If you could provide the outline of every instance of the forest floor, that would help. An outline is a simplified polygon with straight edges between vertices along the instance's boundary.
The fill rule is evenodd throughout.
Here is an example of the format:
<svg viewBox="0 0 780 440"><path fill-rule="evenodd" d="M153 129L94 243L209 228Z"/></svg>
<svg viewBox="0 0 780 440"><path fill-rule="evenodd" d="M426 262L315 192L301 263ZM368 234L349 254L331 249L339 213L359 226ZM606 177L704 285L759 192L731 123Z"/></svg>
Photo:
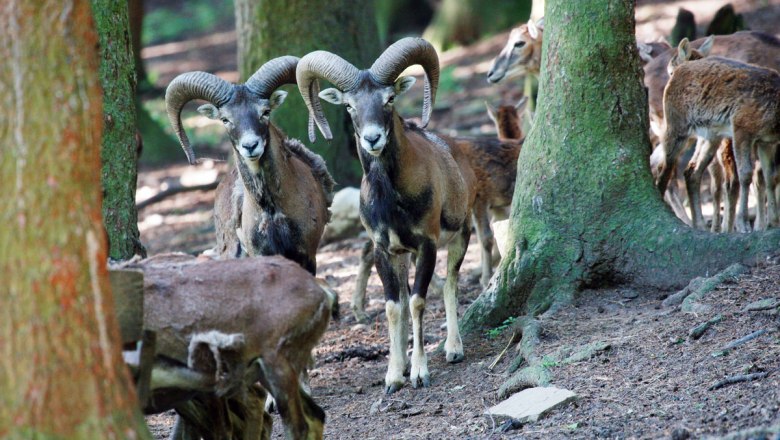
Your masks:
<svg viewBox="0 0 780 440"><path fill-rule="evenodd" d="M325 438L341 439L556 438L697 438L716 436L755 427L780 426L780 308L745 312L746 305L765 298L780 301L780 265L775 260L762 262L738 279L725 282L699 302L707 307L694 315L660 305L663 299L675 292L637 291L619 287L585 291L556 313L541 319L540 356L594 342L605 342L610 348L587 360L565 365L551 363L552 385L574 391L579 397L575 402L534 423L501 433L501 422L484 415L486 408L498 403L497 389L508 378L507 369L515 355L514 347L490 370L489 366L509 342L513 329L508 325L464 337L465 362L449 366L436 348L445 337L443 304L439 296L429 296L425 317L425 340L432 380L431 388L413 390L409 385L389 397L383 394L388 339L381 283L374 272L368 286L370 325L358 325L348 310L364 238L357 237L324 246L318 253L318 272L339 294L342 320L332 322L316 352L316 366L311 372L312 397L327 411ZM493 127L485 114L483 101L512 103L521 96L515 82L489 85L484 79L491 60L506 40L505 34L442 55L442 63L453 83L443 89L432 122L433 128L456 127L459 134L489 133ZM198 253L213 246L213 191L183 193L146 208L138 214L142 238L150 254L174 251ZM220 55L212 60L226 60L225 51L235 50L235 37L227 33L209 43L183 44L181 52L158 50L166 55L147 58L147 69L157 71L159 84L165 85L178 72L196 69L227 72L224 77L235 80L235 64L197 64L211 51ZM669 32L678 6L691 8L703 26L723 1L639 1L637 32L641 39L653 40ZM171 186L200 184L215 180L227 164L209 161L197 167L179 165L156 169L144 168L139 177L139 201ZM780 31L780 1L732 1L753 29ZM482 291L478 281L479 249L473 237L460 277L459 311L461 315ZM168 413L146 418L156 439L167 438L174 417ZM766 372L766 377L714 389L709 388L726 376ZM723 317L696 341L688 337L689 329L718 315ZM763 335L723 354L724 345L758 330L767 330ZM226 157L230 147L224 143L210 147L217 156ZM275 415L274 438L282 438L281 420ZM444 276L443 258L439 258L438 275Z"/></svg>

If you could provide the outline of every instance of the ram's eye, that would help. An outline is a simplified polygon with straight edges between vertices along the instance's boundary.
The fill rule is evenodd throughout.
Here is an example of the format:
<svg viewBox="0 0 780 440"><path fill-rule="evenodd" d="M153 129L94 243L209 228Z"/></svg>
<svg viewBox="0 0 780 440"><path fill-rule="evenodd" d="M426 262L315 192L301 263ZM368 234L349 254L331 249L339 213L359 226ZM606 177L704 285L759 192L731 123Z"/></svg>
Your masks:
<svg viewBox="0 0 780 440"><path fill-rule="evenodd" d="M394 96L390 96L387 100L387 104L393 104L394 102L395 96L393 95Z"/></svg>
<svg viewBox="0 0 780 440"><path fill-rule="evenodd" d="M345 103L345 108L348 110L352 109L352 107L349 103Z"/></svg>
<svg viewBox="0 0 780 440"><path fill-rule="evenodd" d="M263 110L262 117L266 118L270 116L270 109Z"/></svg>
<svg viewBox="0 0 780 440"><path fill-rule="evenodd" d="M231 122L226 118L222 118L221 121L224 124L228 124Z"/></svg>
<svg viewBox="0 0 780 440"><path fill-rule="evenodd" d="M514 47L522 47L526 44L525 42L521 40L521 41L516 42L514 45Z"/></svg>

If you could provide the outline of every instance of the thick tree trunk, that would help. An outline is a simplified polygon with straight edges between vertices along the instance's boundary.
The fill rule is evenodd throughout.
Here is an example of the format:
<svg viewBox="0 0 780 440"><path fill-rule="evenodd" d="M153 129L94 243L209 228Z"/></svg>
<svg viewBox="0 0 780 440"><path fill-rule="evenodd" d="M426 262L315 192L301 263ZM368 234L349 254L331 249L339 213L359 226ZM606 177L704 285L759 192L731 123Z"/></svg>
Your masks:
<svg viewBox="0 0 780 440"><path fill-rule="evenodd" d="M302 56L314 50L327 50L339 55L359 68L368 68L380 52L378 31L376 27L373 1L357 4L351 0L235 0L240 77L245 80L265 62L273 58L284 55ZM333 139L329 144L321 139L312 145L308 142L307 125L307 111L300 94L291 92L282 106L274 112L273 119L289 136L303 141L326 160L330 171L338 183L344 185L357 185L362 174L356 155L350 120L343 106L328 106L324 108L326 116L332 124Z"/></svg>
<svg viewBox="0 0 780 440"><path fill-rule="evenodd" d="M693 277L718 271L735 261L749 262L780 247L780 231L749 235L723 234L715 235L691 229L676 218L655 189L648 166L649 146L646 96L642 84L634 34L634 2L629 0L595 0L583 1L547 0L539 101L534 124L520 153L510 228L511 248L488 287L467 312L463 324L469 330L484 324L492 325L524 312L539 313L585 287L619 283L666 289L683 286Z"/></svg>
<svg viewBox="0 0 780 440"><path fill-rule="evenodd" d="M103 134L102 147L103 217L109 243L109 257L116 260L126 260L137 254L145 257L146 251L140 242L135 201L138 145L136 139L135 88L136 82L132 46L130 38L127 2L107 0L91 0L92 8L99 37L100 68L99 72L103 93Z"/></svg>
<svg viewBox="0 0 780 440"><path fill-rule="evenodd" d="M0 5L0 114L0 172L5 200L0 204L0 272L2 279L0 314L0 438L150 438L136 404L135 393L121 355L121 346L106 269L106 245L101 225L100 156L102 113L96 48L98 41L88 0L12 1Z"/></svg>
<svg viewBox="0 0 780 440"><path fill-rule="evenodd" d="M491 7L485 7L485 2L481 0L442 0L430 24L424 34L425 38L440 49L446 49L454 45L464 45L472 43L482 36L504 30L528 20L532 6L532 0L494 0L489 3Z"/></svg>

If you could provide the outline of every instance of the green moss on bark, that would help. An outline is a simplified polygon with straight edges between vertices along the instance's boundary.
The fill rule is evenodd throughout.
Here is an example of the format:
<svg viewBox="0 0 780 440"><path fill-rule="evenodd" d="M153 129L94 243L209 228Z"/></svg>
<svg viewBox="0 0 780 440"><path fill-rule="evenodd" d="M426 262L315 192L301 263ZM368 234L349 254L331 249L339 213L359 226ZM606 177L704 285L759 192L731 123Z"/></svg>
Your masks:
<svg viewBox="0 0 780 440"><path fill-rule="evenodd" d="M780 231L748 235L726 234L715 235L690 229L677 219L664 203L653 184L648 164L649 149L647 105L634 38L634 2L625 0L598 0L575 2L548 0L546 4L544 41L538 106L533 127L529 133L519 158L509 237L514 245L499 267L492 283L466 312L463 323L465 331L499 323L508 317L543 311L557 302L564 302L583 287L625 283L638 287L679 288L698 275L717 272L735 261L749 263L758 256L780 249Z"/></svg>
<svg viewBox="0 0 780 440"><path fill-rule="evenodd" d="M103 92L103 132L101 156L102 163L103 203L103 214L104 224L109 241L109 257L118 260L130 259L134 254L147 255L140 242L135 203L135 196L137 177L137 154L135 100L135 67L130 36L127 3L104 0L91 0L92 8L99 39L100 68L99 74Z"/></svg>

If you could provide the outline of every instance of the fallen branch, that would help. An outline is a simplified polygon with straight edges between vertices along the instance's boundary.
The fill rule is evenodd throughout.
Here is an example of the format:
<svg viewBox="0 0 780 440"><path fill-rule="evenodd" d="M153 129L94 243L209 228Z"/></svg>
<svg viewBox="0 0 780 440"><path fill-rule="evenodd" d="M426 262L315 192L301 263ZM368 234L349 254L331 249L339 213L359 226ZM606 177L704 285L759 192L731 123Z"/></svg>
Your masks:
<svg viewBox="0 0 780 440"><path fill-rule="evenodd" d="M738 375L725 378L719 381L707 389L711 391L730 385L738 383L751 381L764 378L768 376L770 372L762 372L758 373L755 373L743 375Z"/></svg>
<svg viewBox="0 0 780 440"><path fill-rule="evenodd" d="M219 181L216 181L206 184L191 186L177 186L169 188L156 194L155 195L136 204L137 210L140 210L179 193L197 191L206 191L215 189L218 185Z"/></svg>
<svg viewBox="0 0 780 440"><path fill-rule="evenodd" d="M718 314L713 318L689 330L688 335L690 339L697 340L714 324L719 323L722 319L722 315Z"/></svg>

